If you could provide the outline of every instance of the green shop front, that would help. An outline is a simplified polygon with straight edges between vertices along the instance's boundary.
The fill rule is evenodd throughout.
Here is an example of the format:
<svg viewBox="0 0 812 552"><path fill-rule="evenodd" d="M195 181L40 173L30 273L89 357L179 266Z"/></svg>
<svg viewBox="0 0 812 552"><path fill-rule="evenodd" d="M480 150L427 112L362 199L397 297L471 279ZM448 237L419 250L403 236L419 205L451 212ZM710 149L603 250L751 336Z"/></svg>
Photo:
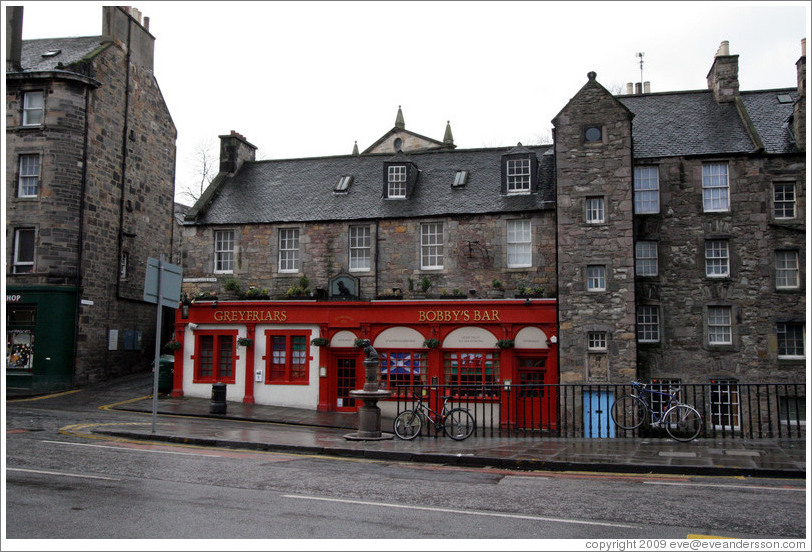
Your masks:
<svg viewBox="0 0 812 552"><path fill-rule="evenodd" d="M78 304L78 292L76 288L62 287L39 286L35 287L10 287L6 289L6 339L7 343L6 388L8 394L37 394L69 389L72 385L75 360L76 319Z"/></svg>

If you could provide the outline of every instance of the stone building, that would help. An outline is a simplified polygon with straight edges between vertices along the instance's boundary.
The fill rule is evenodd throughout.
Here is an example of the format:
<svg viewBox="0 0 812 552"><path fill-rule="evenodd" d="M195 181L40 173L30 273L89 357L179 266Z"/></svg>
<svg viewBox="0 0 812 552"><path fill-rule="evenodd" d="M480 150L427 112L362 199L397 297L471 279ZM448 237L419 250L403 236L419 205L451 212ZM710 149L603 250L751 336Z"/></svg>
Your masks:
<svg viewBox="0 0 812 552"><path fill-rule="evenodd" d="M490 354L498 341L517 345L497 352L492 369L474 366L469 373L477 383L625 383L633 379L726 385L736 382L805 382L805 44L797 64L798 86L750 92L738 90L738 59L724 43L713 59L706 90L651 93L648 82L624 95L611 95L593 73L553 120L553 144L479 149L456 149L449 123L442 141L407 131L401 108L393 128L364 151L330 157L257 161L254 146L235 131L221 137L221 172L186 216L183 232L184 291L195 300L188 318L178 317L175 393L205 395L212 373L213 337L228 345L237 336L280 335L278 359L287 354L283 337L286 320L295 320L308 335L331 345L300 349L302 382L314 391L292 402L303 407L335 408L341 359L356 358L352 338L369 338L382 352L424 359L420 376L412 370L409 381L457 382L458 359ZM272 341L252 340L246 354L224 344L235 395L253 402L256 389L275 383L268 376L276 361ZM262 398L278 405L291 399L292 389L277 388ZM318 307L285 301L304 295ZM263 299L247 306L233 299ZM450 299L468 297L455 308ZM402 300L400 308L383 303ZM398 327L397 340L387 331Z"/></svg>
<svg viewBox="0 0 812 552"><path fill-rule="evenodd" d="M149 32L149 20L132 8L102 7L102 36L22 40L22 7L7 7L6 114L6 183L7 385L10 392L46 392L149 368L154 347L156 307L143 301L146 260L171 252L172 238L176 130L153 73L154 38Z"/></svg>

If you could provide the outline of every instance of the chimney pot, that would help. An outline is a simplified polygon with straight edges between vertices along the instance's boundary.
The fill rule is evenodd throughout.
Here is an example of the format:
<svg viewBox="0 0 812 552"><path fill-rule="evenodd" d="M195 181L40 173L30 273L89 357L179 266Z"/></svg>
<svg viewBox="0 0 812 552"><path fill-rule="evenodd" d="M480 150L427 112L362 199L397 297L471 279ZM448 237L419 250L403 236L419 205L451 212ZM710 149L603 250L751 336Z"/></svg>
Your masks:
<svg viewBox="0 0 812 552"><path fill-rule="evenodd" d="M633 83L629 82L626 85L626 94L628 94L630 95L634 93L634 87Z"/></svg>
<svg viewBox="0 0 812 552"><path fill-rule="evenodd" d="M802 54L801 55L805 57L806 53L806 40L804 37L801 41Z"/></svg>
<svg viewBox="0 0 812 552"><path fill-rule="evenodd" d="M643 89L645 94L649 94L651 90L650 83L650 81L645 81L643 85Z"/></svg>
<svg viewBox="0 0 812 552"><path fill-rule="evenodd" d="M726 41L722 41L717 52L716 56L726 56L730 55L729 50L729 41L725 40Z"/></svg>
<svg viewBox="0 0 812 552"><path fill-rule="evenodd" d="M635 82L635 94L639 94L638 95L642 93L642 83L637 82L636 84Z"/></svg>

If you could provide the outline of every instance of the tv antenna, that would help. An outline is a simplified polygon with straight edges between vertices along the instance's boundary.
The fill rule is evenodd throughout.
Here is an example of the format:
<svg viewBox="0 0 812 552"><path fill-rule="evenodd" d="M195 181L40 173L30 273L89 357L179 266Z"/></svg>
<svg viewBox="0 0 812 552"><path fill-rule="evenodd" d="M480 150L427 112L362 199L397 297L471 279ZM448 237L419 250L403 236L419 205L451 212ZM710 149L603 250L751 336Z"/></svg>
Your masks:
<svg viewBox="0 0 812 552"><path fill-rule="evenodd" d="M643 62L644 52L637 52L636 55L640 60L640 74L641 72L640 85L642 88L643 84Z"/></svg>

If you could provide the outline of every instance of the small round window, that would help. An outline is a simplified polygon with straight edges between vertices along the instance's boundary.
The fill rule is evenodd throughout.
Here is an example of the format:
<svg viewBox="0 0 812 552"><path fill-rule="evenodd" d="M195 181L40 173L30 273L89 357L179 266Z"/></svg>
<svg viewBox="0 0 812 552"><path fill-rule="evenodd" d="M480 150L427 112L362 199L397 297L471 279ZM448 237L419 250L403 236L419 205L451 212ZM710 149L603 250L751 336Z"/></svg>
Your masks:
<svg viewBox="0 0 812 552"><path fill-rule="evenodd" d="M602 137L602 132L600 127L587 127L585 131L585 140L588 142L597 142L601 141Z"/></svg>
<svg viewBox="0 0 812 552"><path fill-rule="evenodd" d="M400 150L402 146L402 139L398 137L394 141L394 146L395 150Z"/></svg>

